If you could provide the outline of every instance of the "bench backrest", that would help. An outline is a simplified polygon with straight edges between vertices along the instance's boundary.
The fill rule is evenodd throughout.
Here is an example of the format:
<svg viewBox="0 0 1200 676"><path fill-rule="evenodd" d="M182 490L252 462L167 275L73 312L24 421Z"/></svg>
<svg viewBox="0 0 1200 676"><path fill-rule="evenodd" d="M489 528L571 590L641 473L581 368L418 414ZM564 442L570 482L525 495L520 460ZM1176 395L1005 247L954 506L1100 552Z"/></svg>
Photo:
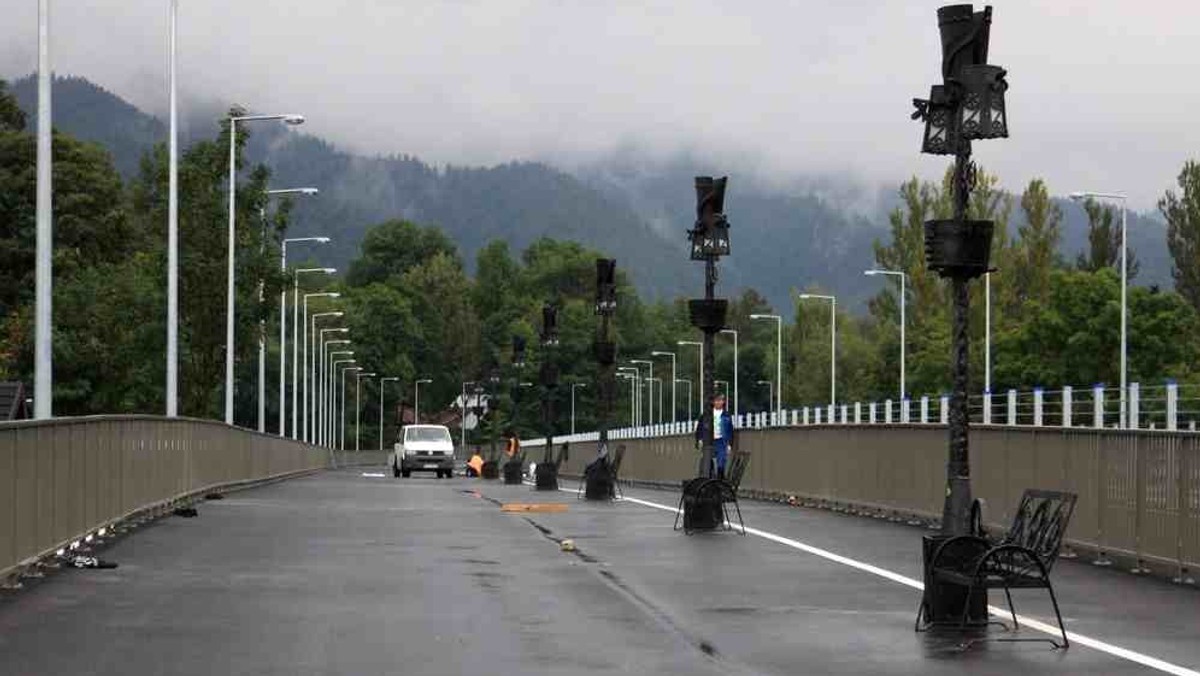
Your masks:
<svg viewBox="0 0 1200 676"><path fill-rule="evenodd" d="M749 462L751 453L748 451L736 451L733 454L726 477L726 481L736 493L739 487Z"/></svg>
<svg viewBox="0 0 1200 676"><path fill-rule="evenodd" d="M1073 493L1033 489L1027 489L1024 493L1009 530L1002 544L1014 544L1031 550L1038 555L1048 572L1056 560L1076 503L1077 495Z"/></svg>
<svg viewBox="0 0 1200 676"><path fill-rule="evenodd" d="M614 481L618 478L621 465L626 449L626 444L620 444L618 445L611 461L610 468L611 476Z"/></svg>

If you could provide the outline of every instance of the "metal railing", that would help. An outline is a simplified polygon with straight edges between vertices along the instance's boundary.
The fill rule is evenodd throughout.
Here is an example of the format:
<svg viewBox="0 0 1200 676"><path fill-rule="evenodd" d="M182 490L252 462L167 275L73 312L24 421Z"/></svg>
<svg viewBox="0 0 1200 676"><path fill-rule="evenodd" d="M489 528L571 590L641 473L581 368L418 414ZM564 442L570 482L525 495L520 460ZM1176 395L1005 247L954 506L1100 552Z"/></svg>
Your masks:
<svg viewBox="0 0 1200 676"><path fill-rule="evenodd" d="M274 479L325 468L329 451L296 441L205 420L143 416L97 416L0 423L0 580L19 569L133 515L220 488Z"/></svg>
<svg viewBox="0 0 1200 676"><path fill-rule="evenodd" d="M986 502L986 518L992 527L1004 530L1025 488L1067 490L1080 496L1068 534L1068 545L1103 565L1115 559L1134 570L1153 569L1181 581L1189 581L1200 562L1200 436L1186 432L994 425L973 427L970 433L973 494ZM945 493L947 431L940 424L878 424L810 425L740 430L738 446L754 454L741 488L748 495L770 499L794 497L809 504L828 505L896 519L938 519ZM623 431L613 441L627 446L621 477L631 480L676 486L696 473L699 457L691 433L640 437ZM578 474L594 454L574 447L563 474ZM594 433L554 440L579 443L596 440ZM537 439L526 442L528 448L545 443Z"/></svg>

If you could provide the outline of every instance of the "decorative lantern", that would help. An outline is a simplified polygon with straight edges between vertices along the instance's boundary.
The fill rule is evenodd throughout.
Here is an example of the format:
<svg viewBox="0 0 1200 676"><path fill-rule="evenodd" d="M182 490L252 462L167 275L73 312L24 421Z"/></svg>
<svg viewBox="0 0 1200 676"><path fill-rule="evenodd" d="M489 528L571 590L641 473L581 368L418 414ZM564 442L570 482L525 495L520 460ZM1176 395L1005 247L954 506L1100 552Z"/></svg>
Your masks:
<svg viewBox="0 0 1200 676"><path fill-rule="evenodd" d="M991 220L971 220L959 221L948 219L926 221L924 227L925 254L928 268L936 271L943 277L977 278L989 270L991 244L994 226Z"/></svg>
<svg viewBox="0 0 1200 676"><path fill-rule="evenodd" d="M695 227L688 232L691 245L691 260L705 260L730 254L729 224L723 212L723 202L727 176L717 179L702 176L694 178L697 197L697 219Z"/></svg>
<svg viewBox="0 0 1200 676"><path fill-rule="evenodd" d="M526 340L522 336L514 335L512 338L512 364L517 367L523 367L525 363Z"/></svg>
<svg viewBox="0 0 1200 676"><path fill-rule="evenodd" d="M963 67L959 79L962 96L958 129L961 136L964 140L1007 138L1008 132L1004 96L1007 86L1005 78L1006 72L1003 68L991 65L974 65Z"/></svg>
<svg viewBox="0 0 1200 676"><path fill-rule="evenodd" d="M616 309L616 282L615 269L616 263L615 259L596 259L596 292L595 315L612 315Z"/></svg>
<svg viewBox="0 0 1200 676"><path fill-rule="evenodd" d="M954 107L948 96L944 85L933 85L929 100L912 99L916 110L912 115L912 119L925 121L925 129L921 152L926 154L945 155L955 155L958 146L953 125Z"/></svg>
<svg viewBox="0 0 1200 676"><path fill-rule="evenodd" d="M543 319L543 324L541 336L541 344L544 346L558 346L559 340L557 322L557 308L551 304L545 304L542 311Z"/></svg>

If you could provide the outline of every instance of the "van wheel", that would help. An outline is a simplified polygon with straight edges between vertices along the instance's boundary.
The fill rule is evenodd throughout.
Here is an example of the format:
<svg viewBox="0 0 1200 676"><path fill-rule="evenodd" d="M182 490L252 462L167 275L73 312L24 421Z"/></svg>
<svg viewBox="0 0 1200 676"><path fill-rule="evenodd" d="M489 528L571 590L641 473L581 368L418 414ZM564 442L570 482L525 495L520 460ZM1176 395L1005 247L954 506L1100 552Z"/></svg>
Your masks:
<svg viewBox="0 0 1200 676"><path fill-rule="evenodd" d="M400 473L403 478L409 478L411 474L411 471L406 469L401 469Z"/></svg>

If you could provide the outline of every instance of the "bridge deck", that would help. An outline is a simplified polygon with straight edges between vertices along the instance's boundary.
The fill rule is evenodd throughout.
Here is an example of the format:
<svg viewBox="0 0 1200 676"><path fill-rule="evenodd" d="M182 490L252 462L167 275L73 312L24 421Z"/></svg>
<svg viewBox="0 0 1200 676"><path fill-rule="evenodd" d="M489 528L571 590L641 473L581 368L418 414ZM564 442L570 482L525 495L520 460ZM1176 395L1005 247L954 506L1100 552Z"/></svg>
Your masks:
<svg viewBox="0 0 1200 676"><path fill-rule="evenodd" d="M111 544L101 555L121 563L117 570L64 571L0 601L0 674L23 674L541 674L938 674L1187 673L1200 667L1200 598L1194 590L1064 560L1054 574L1069 630L1083 636L1071 650L1057 653L1044 644L986 644L962 653L955 638L912 632L919 594L905 578L919 578L918 529L885 522L748 501L742 506L752 535L704 534L688 537L671 531L670 492L630 491L626 502L601 505L486 481L372 478L354 469L231 494L225 500L201 504L199 519L168 518ZM566 513L503 513L495 502L569 502ZM1047 622L1049 608L1040 591L1017 592L1018 612ZM579 552L563 553L555 539L573 538Z"/></svg>

